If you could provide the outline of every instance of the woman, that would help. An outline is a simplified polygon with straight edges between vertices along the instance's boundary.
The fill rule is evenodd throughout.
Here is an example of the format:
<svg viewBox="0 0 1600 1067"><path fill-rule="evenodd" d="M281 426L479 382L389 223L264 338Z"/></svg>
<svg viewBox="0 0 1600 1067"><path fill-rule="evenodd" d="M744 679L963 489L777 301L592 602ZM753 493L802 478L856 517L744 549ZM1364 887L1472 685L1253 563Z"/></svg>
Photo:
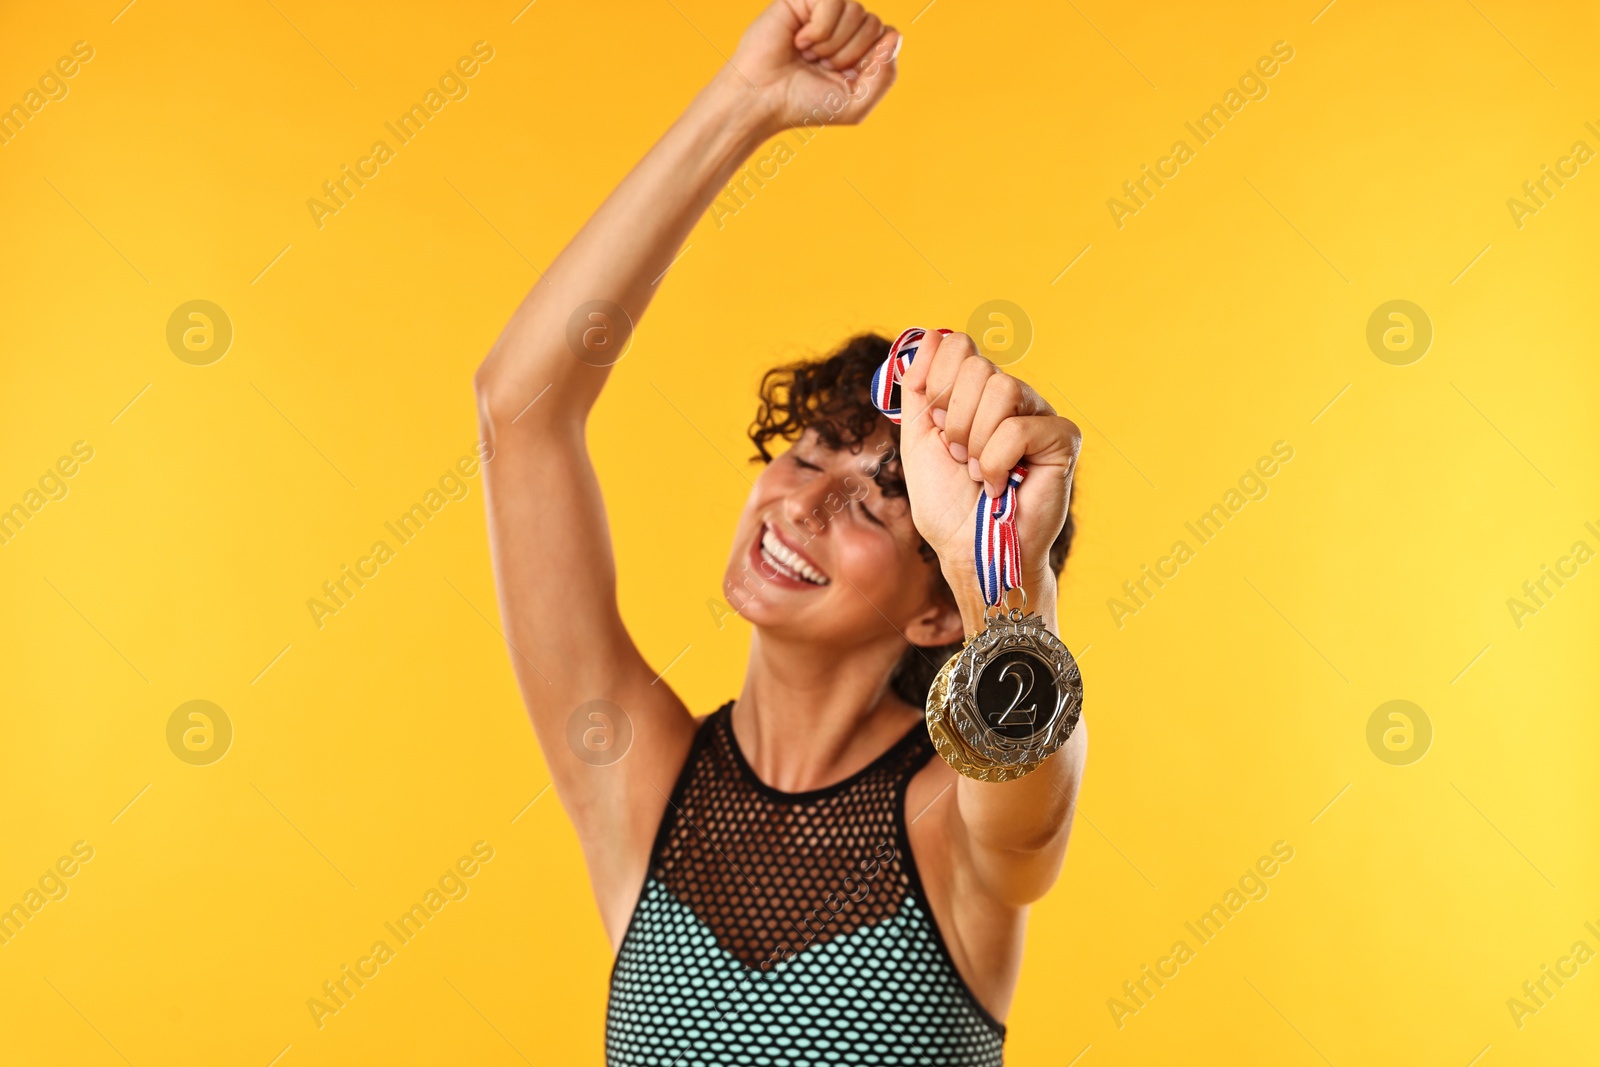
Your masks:
<svg viewBox="0 0 1600 1067"><path fill-rule="evenodd" d="M626 321L637 321L696 220L755 147L799 122L860 123L893 83L900 36L852 1L777 0L753 22L730 61L608 198L524 300L475 377L483 431L495 458L485 468L493 558L512 663L558 793L579 834L602 921L617 955L608 1014L607 1053L611 1064L997 1064L1021 959L1028 905L1049 890L1062 864L1087 741L1083 729L1027 777L999 783L966 778L932 753L923 707L933 673L985 619L974 567L972 524L980 492L999 496L1019 461L1030 469L1018 493L1021 586L1050 631L1056 628L1056 575L1070 537L1067 504L1080 435L1030 388L980 357L967 336L928 334L900 384L901 426L877 413L870 378L890 347L881 337L857 337L828 359L769 373L752 438L766 461L736 528L724 586L729 601L753 627L747 672L737 701L697 720L633 645L618 610L606 519L584 431ZM568 741L573 712L598 699L622 708L633 735L623 762L601 767Z"/></svg>

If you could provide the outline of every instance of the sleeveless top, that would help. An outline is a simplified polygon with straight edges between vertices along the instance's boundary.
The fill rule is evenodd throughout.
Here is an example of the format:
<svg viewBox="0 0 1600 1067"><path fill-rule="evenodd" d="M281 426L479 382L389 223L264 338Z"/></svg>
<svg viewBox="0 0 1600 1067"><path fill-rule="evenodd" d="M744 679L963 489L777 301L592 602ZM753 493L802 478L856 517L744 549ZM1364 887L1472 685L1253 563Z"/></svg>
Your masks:
<svg viewBox="0 0 1600 1067"><path fill-rule="evenodd" d="M816 1064L937 1065L941 1067L999 1067L1006 1028L980 1005L953 964L921 884L907 835L905 800L909 780L935 752L921 723L863 770L829 787L801 793L779 792L758 780L731 732L732 701L702 721L655 838L644 884L612 969L605 1048L609 1067L799 1067Z"/></svg>

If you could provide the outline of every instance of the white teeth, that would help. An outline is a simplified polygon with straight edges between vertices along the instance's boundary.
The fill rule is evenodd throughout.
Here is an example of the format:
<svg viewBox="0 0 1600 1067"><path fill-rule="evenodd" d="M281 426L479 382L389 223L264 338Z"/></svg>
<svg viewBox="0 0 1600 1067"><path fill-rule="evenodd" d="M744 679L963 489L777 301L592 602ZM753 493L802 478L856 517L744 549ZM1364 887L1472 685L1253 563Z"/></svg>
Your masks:
<svg viewBox="0 0 1600 1067"><path fill-rule="evenodd" d="M827 585L830 581L797 553L787 547L769 527L764 530L761 542L762 557L777 569L790 577L802 580L818 585Z"/></svg>

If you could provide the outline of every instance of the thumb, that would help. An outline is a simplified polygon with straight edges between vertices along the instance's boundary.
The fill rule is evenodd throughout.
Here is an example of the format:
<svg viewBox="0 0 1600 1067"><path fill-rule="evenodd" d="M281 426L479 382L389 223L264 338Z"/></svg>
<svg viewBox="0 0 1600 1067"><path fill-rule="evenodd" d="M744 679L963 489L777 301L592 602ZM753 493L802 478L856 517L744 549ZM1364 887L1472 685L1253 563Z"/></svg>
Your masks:
<svg viewBox="0 0 1600 1067"><path fill-rule="evenodd" d="M938 430L928 410L929 402L926 394L929 371L944 333L934 329L925 330L921 338L911 341L906 341L906 335L919 328L911 328L901 334L895 347L913 347L915 352L900 384L901 416L901 435L903 446L910 448Z"/></svg>
<svg viewBox="0 0 1600 1067"><path fill-rule="evenodd" d="M847 104L842 111L841 118L848 122L858 122L866 116L895 83L897 72L897 57L904 39L894 28L887 28L868 54L851 69L853 76L846 74L849 87Z"/></svg>

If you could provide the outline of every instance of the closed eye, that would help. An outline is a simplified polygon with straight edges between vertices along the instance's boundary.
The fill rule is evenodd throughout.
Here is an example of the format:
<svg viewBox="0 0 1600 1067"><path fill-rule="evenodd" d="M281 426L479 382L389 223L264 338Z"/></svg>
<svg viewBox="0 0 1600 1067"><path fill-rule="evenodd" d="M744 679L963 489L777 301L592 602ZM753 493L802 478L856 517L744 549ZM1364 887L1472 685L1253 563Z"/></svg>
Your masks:
<svg viewBox="0 0 1600 1067"><path fill-rule="evenodd" d="M857 498L852 497L851 502L869 521L878 526L885 526L884 522L866 506L865 497ZM809 471L822 471L822 467L803 458L792 449L785 455L790 459L800 468Z"/></svg>

